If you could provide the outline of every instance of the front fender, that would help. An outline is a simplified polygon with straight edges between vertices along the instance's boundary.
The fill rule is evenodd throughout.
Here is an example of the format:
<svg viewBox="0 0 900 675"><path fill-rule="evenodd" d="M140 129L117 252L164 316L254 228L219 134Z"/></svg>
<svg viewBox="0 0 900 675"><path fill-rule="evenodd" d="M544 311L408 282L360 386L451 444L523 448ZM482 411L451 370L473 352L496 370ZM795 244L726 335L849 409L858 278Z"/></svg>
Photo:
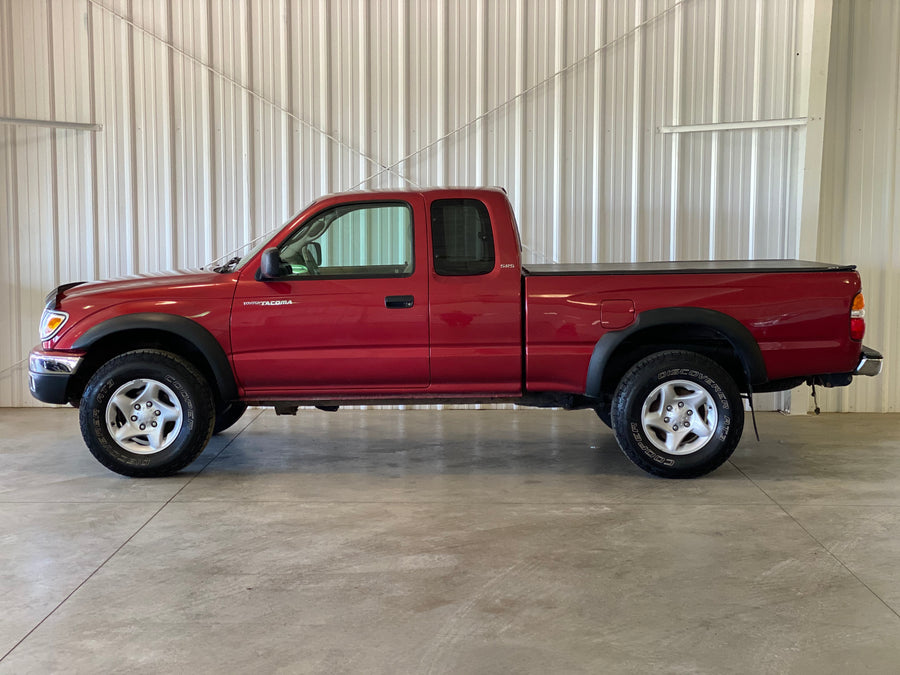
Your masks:
<svg viewBox="0 0 900 675"><path fill-rule="evenodd" d="M191 342L205 357L215 378L216 383L223 400L237 399L237 386L229 360L225 350L218 340L203 326L189 318L178 315L162 313L143 312L113 317L91 327L76 339L70 348L77 350L86 351L99 340L124 331L149 330L169 333Z"/></svg>

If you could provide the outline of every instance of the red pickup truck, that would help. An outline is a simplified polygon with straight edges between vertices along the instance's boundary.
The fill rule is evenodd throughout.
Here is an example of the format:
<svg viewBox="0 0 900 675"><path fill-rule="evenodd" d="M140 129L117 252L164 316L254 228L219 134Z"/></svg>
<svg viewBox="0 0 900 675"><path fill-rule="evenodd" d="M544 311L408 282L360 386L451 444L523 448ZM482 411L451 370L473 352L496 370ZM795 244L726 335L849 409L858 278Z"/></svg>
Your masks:
<svg viewBox="0 0 900 675"><path fill-rule="evenodd" d="M862 345L865 312L855 267L789 260L630 264L521 265L519 237L511 205L500 189L351 192L320 198L244 256L214 269L105 282L64 284L49 294L40 324L41 344L30 354L30 391L42 402L79 405L81 432L90 451L109 469L130 476L161 476L181 470L199 455L212 435L236 422L248 405L274 406L279 414L294 414L300 405L335 411L341 404L514 402L521 405L595 409L631 460L647 472L666 477L695 477L712 471L732 454L743 432L745 394L788 389L802 383L844 387L856 376L880 373L881 354Z"/></svg>

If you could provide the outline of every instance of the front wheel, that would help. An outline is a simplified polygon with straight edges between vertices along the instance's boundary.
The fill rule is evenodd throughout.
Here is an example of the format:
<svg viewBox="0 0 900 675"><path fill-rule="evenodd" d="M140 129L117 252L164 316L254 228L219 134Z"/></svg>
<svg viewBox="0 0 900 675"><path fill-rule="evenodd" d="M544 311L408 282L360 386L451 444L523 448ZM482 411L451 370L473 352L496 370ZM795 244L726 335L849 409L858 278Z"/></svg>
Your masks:
<svg viewBox="0 0 900 675"><path fill-rule="evenodd" d="M153 477L173 474L189 464L203 451L211 436L215 419L213 400L209 385L200 373L184 359L163 351L146 349L128 352L112 359L97 370L86 387L80 406L80 426L84 440L92 454L105 466L115 472L131 477Z"/></svg>
<svg viewBox="0 0 900 675"><path fill-rule="evenodd" d="M609 402L604 402L597 405L594 409L598 417L607 427L612 428L611 413L611 406Z"/></svg>
<svg viewBox="0 0 900 675"><path fill-rule="evenodd" d="M697 353L677 350L667 350L650 355L637 363L625 374L614 395L611 421L618 443L629 459L646 472L668 478L692 478L707 474L717 468L731 456L741 438L744 416L740 393L732 377L713 361Z"/></svg>

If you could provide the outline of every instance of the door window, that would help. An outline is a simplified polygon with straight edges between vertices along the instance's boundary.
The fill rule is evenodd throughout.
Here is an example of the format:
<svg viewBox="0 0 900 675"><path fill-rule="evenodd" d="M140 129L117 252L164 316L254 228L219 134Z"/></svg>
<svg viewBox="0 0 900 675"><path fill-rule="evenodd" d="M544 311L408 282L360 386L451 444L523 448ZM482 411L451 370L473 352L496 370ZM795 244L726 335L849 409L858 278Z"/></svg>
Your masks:
<svg viewBox="0 0 900 675"><path fill-rule="evenodd" d="M410 206L401 202L344 205L332 208L317 215L295 233L280 248L279 252L283 265L283 272L287 278L323 277L340 278L377 278L410 276L414 270L412 214Z"/></svg>

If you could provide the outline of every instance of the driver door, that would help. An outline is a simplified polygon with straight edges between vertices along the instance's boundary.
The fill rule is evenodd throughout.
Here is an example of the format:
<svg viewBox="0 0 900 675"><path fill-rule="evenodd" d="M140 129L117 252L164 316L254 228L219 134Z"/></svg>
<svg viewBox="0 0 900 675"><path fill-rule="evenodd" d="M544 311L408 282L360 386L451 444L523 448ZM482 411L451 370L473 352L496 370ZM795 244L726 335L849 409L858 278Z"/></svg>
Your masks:
<svg viewBox="0 0 900 675"><path fill-rule="evenodd" d="M279 279L257 281L258 265L247 265L238 283L232 311L232 349L236 375L247 396L263 398L324 398L346 396L392 396L426 388L429 384L427 287L428 281L426 242L413 236L415 219L424 217L423 203L395 200L342 203L314 214L278 246L282 264Z"/></svg>

